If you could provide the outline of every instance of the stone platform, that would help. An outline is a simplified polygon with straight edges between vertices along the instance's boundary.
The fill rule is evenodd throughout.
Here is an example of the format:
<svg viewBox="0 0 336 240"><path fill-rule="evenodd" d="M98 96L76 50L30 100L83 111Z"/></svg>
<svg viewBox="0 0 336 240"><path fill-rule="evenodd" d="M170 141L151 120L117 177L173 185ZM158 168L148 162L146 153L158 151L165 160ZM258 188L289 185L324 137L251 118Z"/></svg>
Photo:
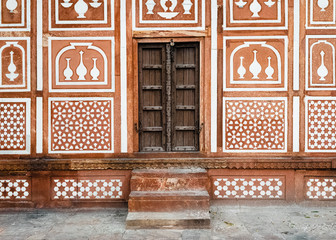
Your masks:
<svg viewBox="0 0 336 240"><path fill-rule="evenodd" d="M296 205L259 207L212 205L210 209L211 223L211 229L193 230L178 230L152 229L132 230L126 229L127 208L103 209L72 209L54 210L4 211L0 212L0 239L9 240L42 240L46 239L51 240L68 239L75 240L79 239L94 240L134 240L209 240L242 239L247 240L258 239L284 239L292 240L296 239L321 240L327 240L336 239L336 207L305 207Z"/></svg>
<svg viewBox="0 0 336 240"><path fill-rule="evenodd" d="M210 228L210 217L209 213L210 201L210 197L208 191L208 175L205 169L196 168L194 169L169 169L133 170L130 185L131 191L129 196L128 207L129 212L126 221L127 228L132 229L150 228L171 229L205 229Z"/></svg>

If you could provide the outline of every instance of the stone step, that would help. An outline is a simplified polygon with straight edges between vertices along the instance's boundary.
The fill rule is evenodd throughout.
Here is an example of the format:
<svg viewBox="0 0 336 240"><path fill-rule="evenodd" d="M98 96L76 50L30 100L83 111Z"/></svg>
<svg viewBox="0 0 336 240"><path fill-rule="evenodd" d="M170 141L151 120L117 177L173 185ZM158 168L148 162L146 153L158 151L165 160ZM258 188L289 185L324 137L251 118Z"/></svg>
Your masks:
<svg viewBox="0 0 336 240"><path fill-rule="evenodd" d="M174 211L193 210L197 209L202 210L209 210L210 204L210 197L207 191L203 191L199 190L200 191L132 191L129 196L128 207L129 212L159 212Z"/></svg>
<svg viewBox="0 0 336 240"><path fill-rule="evenodd" d="M131 184L130 182L131 191L161 191L194 190L205 190L208 188L209 182L206 170L202 169L156 169L154 170L134 170L132 173Z"/></svg>
<svg viewBox="0 0 336 240"><path fill-rule="evenodd" d="M129 229L210 229L210 216L209 211L201 210L196 210L194 211L166 212L129 212L126 221L126 228Z"/></svg>

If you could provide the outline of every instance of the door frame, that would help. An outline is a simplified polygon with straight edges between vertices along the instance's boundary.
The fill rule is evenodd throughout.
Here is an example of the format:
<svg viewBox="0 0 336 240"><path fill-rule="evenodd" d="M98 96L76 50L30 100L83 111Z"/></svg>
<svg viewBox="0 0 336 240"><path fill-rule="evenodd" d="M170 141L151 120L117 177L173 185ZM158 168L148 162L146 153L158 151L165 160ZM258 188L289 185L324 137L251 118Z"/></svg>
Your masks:
<svg viewBox="0 0 336 240"><path fill-rule="evenodd" d="M133 152L135 153L139 153L139 135L136 130L137 125L139 120L139 92L138 85L139 87L138 64L138 58L139 44L146 43L168 43L172 40L177 43L190 42L195 42L199 43L199 58L200 62L199 75L199 118L200 124L204 123L204 126L202 130L199 135L199 150L195 153L201 153L205 151L205 137L210 131L210 124L205 124L205 105L211 106L209 104L205 104L204 100L205 100L204 96L209 95L210 88L210 81L205 85L205 40L203 37L195 38L180 38L172 37L170 38L145 38L133 39L132 47L133 51L133 82L131 86L133 90L133 98L132 96L133 104L133 122L132 126ZM151 154L155 153L159 154L182 154L185 152L144 152Z"/></svg>

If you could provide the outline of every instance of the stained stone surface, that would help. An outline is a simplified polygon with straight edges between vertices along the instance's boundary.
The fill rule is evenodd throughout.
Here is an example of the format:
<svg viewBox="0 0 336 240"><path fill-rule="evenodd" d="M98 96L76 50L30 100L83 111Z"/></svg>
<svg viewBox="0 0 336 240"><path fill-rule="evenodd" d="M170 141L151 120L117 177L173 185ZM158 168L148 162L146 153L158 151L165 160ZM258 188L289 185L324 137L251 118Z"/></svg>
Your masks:
<svg viewBox="0 0 336 240"><path fill-rule="evenodd" d="M336 207L305 207L293 205L289 206L268 206L264 207L246 206L213 205L211 208L211 229L205 230L151 230L147 229L137 230L125 230L125 222L127 214L127 208L109 209L74 209L52 210L2 211L0 214L0 239L9 239L13 240L20 239L96 239L151 239L155 240L164 239L200 240L207 239L287 239L291 240L298 239L307 239L311 240L315 239L324 240L336 239Z"/></svg>

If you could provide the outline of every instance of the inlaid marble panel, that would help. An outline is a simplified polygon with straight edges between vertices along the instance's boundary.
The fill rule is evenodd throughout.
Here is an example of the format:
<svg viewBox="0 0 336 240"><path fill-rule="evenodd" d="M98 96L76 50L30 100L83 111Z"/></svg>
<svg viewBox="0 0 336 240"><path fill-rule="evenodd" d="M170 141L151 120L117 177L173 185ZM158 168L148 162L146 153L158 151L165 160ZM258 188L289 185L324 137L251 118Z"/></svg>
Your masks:
<svg viewBox="0 0 336 240"><path fill-rule="evenodd" d="M0 92L14 92L29 91L30 89L30 39L27 37L0 37Z"/></svg>
<svg viewBox="0 0 336 240"><path fill-rule="evenodd" d="M336 90L336 83L335 72L336 68L335 63L335 57L336 35L330 35L326 36L318 35L313 36L309 35L310 36L306 36L306 90Z"/></svg>
<svg viewBox="0 0 336 240"><path fill-rule="evenodd" d="M307 22L306 26L309 30L309 28L315 29L322 28L330 28L335 29L336 27L336 1L334 0L306 0L306 6Z"/></svg>
<svg viewBox="0 0 336 240"><path fill-rule="evenodd" d="M91 92L114 91L114 65L115 61L114 56L114 37L88 37L66 38L53 38L53 37L49 39L49 70L49 90L52 92Z"/></svg>
<svg viewBox="0 0 336 240"><path fill-rule="evenodd" d="M335 130L336 126L336 97L306 97L305 101L306 107L306 114L305 118L306 124L306 152L336 152L336 134Z"/></svg>
<svg viewBox="0 0 336 240"><path fill-rule="evenodd" d="M224 21L224 29L229 30L234 30L273 29L286 29L288 25L288 4L287 0L266 0L268 1L260 0L229 0L223 1Z"/></svg>
<svg viewBox="0 0 336 240"><path fill-rule="evenodd" d="M4 0L0 2L0 31L29 31L31 17L30 19L30 0Z"/></svg>
<svg viewBox="0 0 336 240"><path fill-rule="evenodd" d="M49 98L49 153L113 153L113 98Z"/></svg>
<svg viewBox="0 0 336 240"><path fill-rule="evenodd" d="M49 0L49 30L87 30L114 30L114 0Z"/></svg>
<svg viewBox="0 0 336 240"><path fill-rule="evenodd" d="M161 28L187 28L185 29L192 28L204 28L205 0L164 0L166 1L158 0L133 0L133 22L134 28Z"/></svg>
<svg viewBox="0 0 336 240"><path fill-rule="evenodd" d="M287 98L282 98L225 98L223 100L223 152L287 152Z"/></svg>
<svg viewBox="0 0 336 240"><path fill-rule="evenodd" d="M124 198L123 191L123 183L124 179L112 177L96 176L98 177L85 177L81 178L63 177L58 177L52 178L51 184L52 190L52 199L55 200L101 200L122 199Z"/></svg>
<svg viewBox="0 0 336 240"><path fill-rule="evenodd" d="M336 200L336 178L334 177L306 177L305 180L305 195L306 199L313 200Z"/></svg>
<svg viewBox="0 0 336 240"><path fill-rule="evenodd" d="M0 98L0 154L30 154L30 99L19 99L21 98L14 99Z"/></svg>
<svg viewBox="0 0 336 240"><path fill-rule="evenodd" d="M31 198L31 179L26 177L0 177L0 201L3 200L11 200L9 201L18 200L30 200Z"/></svg>
<svg viewBox="0 0 336 240"><path fill-rule="evenodd" d="M213 195L215 199L284 199L286 190L285 185L285 180L286 180L284 176L223 176L213 178L212 184L213 188Z"/></svg>
<svg viewBox="0 0 336 240"><path fill-rule="evenodd" d="M223 68L227 70L224 73L224 90L231 91L282 91L287 90L288 58L288 39L284 36L271 37L263 36L255 36L253 37L247 36L245 37L224 37L224 51Z"/></svg>

